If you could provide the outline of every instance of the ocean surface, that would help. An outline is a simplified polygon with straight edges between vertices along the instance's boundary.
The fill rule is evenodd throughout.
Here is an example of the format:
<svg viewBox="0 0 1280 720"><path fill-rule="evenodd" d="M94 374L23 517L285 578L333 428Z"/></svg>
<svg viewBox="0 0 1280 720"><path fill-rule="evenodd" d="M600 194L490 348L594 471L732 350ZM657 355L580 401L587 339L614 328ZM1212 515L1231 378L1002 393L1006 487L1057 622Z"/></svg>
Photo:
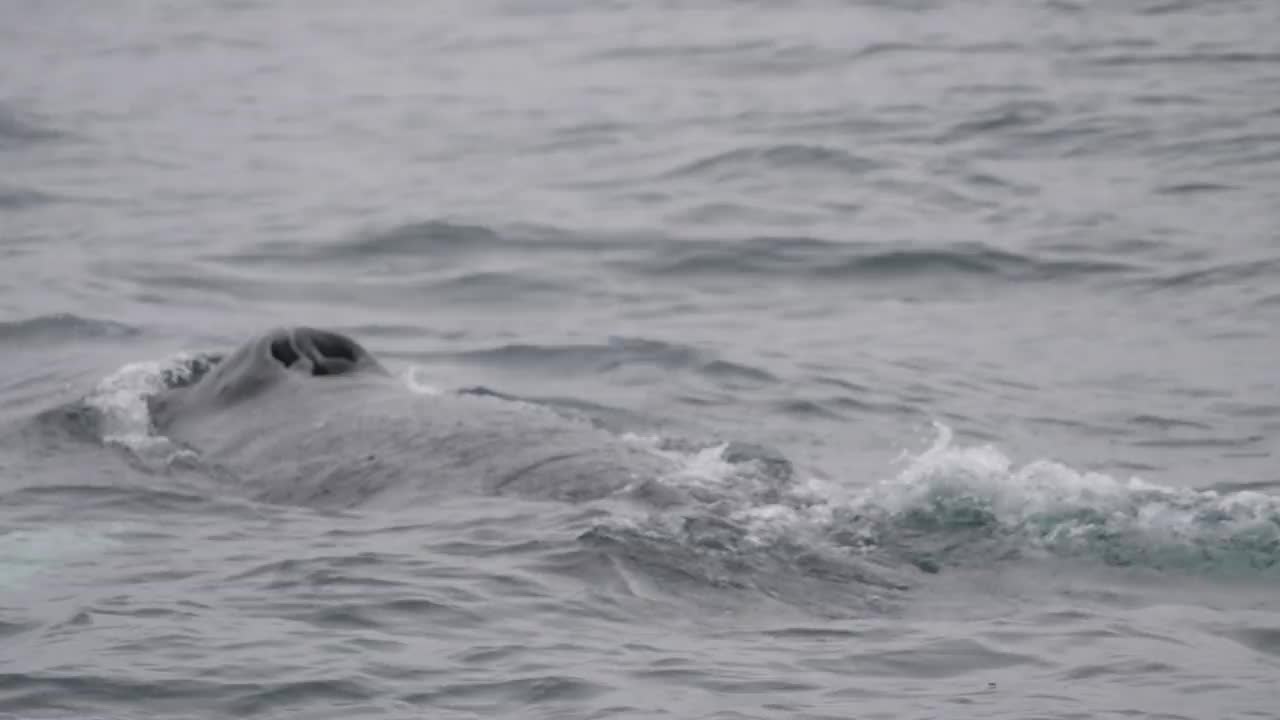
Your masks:
<svg viewBox="0 0 1280 720"><path fill-rule="evenodd" d="M0 0L0 718L1278 718L1280 706L1280 4L1269 0L610 0L276 1ZM359 340L421 401L479 386L539 409L570 414L680 466L636 491L582 503L460 492L421 502L324 507L263 500L159 433L148 402L177 376L275 326L329 327ZM397 458L429 484L432 456Z"/></svg>

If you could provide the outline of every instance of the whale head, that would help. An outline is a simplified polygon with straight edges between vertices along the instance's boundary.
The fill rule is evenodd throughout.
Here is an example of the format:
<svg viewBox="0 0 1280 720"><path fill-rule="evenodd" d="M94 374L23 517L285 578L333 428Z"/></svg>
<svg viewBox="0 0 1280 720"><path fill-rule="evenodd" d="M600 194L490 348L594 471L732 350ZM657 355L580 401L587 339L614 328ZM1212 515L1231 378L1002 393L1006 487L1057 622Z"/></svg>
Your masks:
<svg viewBox="0 0 1280 720"><path fill-rule="evenodd" d="M173 388L152 399L152 414L157 426L166 426L177 416L197 410L207 413L227 408L266 394L274 388L291 383L331 381L338 378L388 377L389 373L362 345L341 333L303 326L273 329L246 343L222 360L190 386Z"/></svg>

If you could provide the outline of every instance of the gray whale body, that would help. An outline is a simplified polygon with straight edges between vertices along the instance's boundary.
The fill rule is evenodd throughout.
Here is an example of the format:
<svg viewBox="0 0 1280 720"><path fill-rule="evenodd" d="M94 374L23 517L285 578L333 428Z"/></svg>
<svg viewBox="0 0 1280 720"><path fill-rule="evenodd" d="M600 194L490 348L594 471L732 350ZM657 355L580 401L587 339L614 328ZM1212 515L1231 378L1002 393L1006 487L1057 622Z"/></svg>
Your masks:
<svg viewBox="0 0 1280 720"><path fill-rule="evenodd" d="M411 392L356 341L339 333L309 327L274 329L244 344L191 385L169 389L152 400L152 415L158 432L197 451L202 466L263 501L326 507L356 507L427 502L444 494L477 493L575 501L599 498L675 470L674 462L604 430L540 406L493 395L466 393L425 396Z"/></svg>

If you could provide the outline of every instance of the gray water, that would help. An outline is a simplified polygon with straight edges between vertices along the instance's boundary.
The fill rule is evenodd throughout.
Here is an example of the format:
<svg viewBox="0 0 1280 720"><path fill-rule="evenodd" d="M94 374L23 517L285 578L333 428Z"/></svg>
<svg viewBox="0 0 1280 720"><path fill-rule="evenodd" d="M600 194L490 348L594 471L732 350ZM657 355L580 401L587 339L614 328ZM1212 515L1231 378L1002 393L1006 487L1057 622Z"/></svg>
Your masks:
<svg viewBox="0 0 1280 720"><path fill-rule="evenodd" d="M1280 718L1280 481L1275 462L1280 426L1280 5L1266 0L951 0L619 2L0 1L0 717ZM422 507L327 510L260 501L203 477L188 454L160 455L145 399L196 352L223 352L272 325L333 327L362 341L414 392L481 386L575 411L680 461L675 504L542 502L464 494ZM767 487L727 463L729 441L767 446L794 466L785 487Z"/></svg>

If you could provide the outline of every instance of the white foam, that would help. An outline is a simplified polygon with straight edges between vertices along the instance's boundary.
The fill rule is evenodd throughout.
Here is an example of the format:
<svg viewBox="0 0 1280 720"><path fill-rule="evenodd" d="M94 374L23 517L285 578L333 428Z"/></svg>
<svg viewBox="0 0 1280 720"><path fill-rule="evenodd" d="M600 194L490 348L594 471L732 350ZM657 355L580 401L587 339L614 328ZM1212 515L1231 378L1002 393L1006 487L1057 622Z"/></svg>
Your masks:
<svg viewBox="0 0 1280 720"><path fill-rule="evenodd" d="M1136 478L1117 478L1101 473L1080 471L1058 462L1042 459L1019 465L994 446L956 446L950 429L940 425L931 448L909 459L899 472L867 487L810 477L798 479L768 494L768 480L740 464L725 462L721 445L690 452L665 449L660 439L631 437L678 461L678 469L659 480L664 486L682 491L682 499L697 501L687 512L710 512L743 528L752 542L767 543L781 539L808 544L826 544L838 534L841 548L869 550L889 540L888 535L906 527L945 535L981 524L991 536L1010 538L1017 547L1062 554L1092 554L1123 562L1205 566L1235 564L1256 567L1280 567L1280 498L1256 492L1228 492L1163 486Z"/></svg>
<svg viewBox="0 0 1280 720"><path fill-rule="evenodd" d="M430 396L435 396L443 394L443 390L439 387L420 380L421 368L417 366L409 366L402 375L401 380L408 389L415 394Z"/></svg>
<svg viewBox="0 0 1280 720"><path fill-rule="evenodd" d="M143 459L158 458L168 462L190 453L156 432L148 400L174 383L189 380L197 368L199 356L183 353L161 361L149 361L127 364L101 381L85 398L85 404L96 411L99 417L101 440L105 443L123 447Z"/></svg>
<svg viewBox="0 0 1280 720"><path fill-rule="evenodd" d="M861 501L893 515L935 507L941 502L965 502L989 511L1002 526L1018 529L1034 522L1063 518L1054 532L1069 533L1082 523L1096 527L1105 524L1113 531L1130 530L1167 538L1202 537L1208 532L1248 530L1255 525L1273 525L1280 516L1280 498L1255 492L1220 493L1215 491L1162 486L1136 478L1119 479L1100 473L1079 471L1058 462L1040 459L1019 467L993 446L953 447L951 430L940 426L938 440L896 477L870 488ZM1068 519L1083 514L1086 519Z"/></svg>

